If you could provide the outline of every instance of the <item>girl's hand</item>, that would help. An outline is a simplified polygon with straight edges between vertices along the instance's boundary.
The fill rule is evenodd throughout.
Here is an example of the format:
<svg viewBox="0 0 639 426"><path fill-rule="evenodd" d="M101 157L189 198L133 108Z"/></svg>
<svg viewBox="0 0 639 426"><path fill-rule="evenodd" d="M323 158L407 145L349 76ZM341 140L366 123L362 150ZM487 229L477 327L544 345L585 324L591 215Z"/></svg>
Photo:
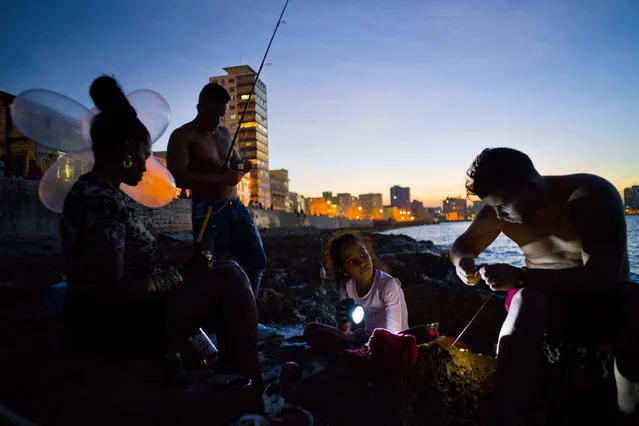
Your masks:
<svg viewBox="0 0 639 426"><path fill-rule="evenodd" d="M341 331L347 333L350 329L350 322L348 319L345 307L344 306L340 304L337 309L336 312L336 321L338 325L338 327Z"/></svg>

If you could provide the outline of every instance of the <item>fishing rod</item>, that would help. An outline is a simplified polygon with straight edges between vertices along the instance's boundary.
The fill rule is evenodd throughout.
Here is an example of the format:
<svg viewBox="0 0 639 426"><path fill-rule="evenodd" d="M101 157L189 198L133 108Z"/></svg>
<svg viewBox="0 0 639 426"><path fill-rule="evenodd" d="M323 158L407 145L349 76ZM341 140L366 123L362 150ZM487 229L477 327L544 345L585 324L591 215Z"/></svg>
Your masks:
<svg viewBox="0 0 639 426"><path fill-rule="evenodd" d="M282 10L274 30L271 37L259 68L254 80L246 103L243 110L240 120L237 125L235 133L224 162L223 171L227 171L229 162L242 124L245 117L246 112L251 101L251 97L253 93L263 67L267 56L276 33L282 21L283 16L290 0L286 0L285 4Z"/></svg>
<svg viewBox="0 0 639 426"><path fill-rule="evenodd" d="M457 337L454 341L452 345L454 346L459 340L465 332L467 330L487 304L494 294L490 294L486 300L484 302L479 309L475 314L470 321Z"/></svg>

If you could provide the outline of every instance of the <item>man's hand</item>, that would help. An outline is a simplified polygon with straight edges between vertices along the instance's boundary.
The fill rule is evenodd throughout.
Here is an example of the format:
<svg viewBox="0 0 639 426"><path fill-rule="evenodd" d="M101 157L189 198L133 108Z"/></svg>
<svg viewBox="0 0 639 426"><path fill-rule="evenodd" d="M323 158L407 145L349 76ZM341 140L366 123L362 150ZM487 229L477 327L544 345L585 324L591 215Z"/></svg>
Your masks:
<svg viewBox="0 0 639 426"><path fill-rule="evenodd" d="M508 264L493 264L482 267L480 270L481 277L493 291L506 291L518 287L518 281L523 271L522 269Z"/></svg>
<svg viewBox="0 0 639 426"><path fill-rule="evenodd" d="M232 170L239 171L243 173L244 174L249 173L253 168L253 163L249 160L244 160L244 161L237 163L232 164L230 168Z"/></svg>
<svg viewBox="0 0 639 426"><path fill-rule="evenodd" d="M467 285L473 286L479 283L480 279L479 272L475 264L474 258L470 257L462 257L459 261L456 268L456 272L460 279Z"/></svg>
<svg viewBox="0 0 639 426"><path fill-rule="evenodd" d="M232 169L223 173L225 180L224 178L224 183L228 186L235 186L241 181L245 174L245 172Z"/></svg>
<svg viewBox="0 0 639 426"><path fill-rule="evenodd" d="M243 170L245 174L250 172L253 168L253 162L249 160L244 160L243 163Z"/></svg>

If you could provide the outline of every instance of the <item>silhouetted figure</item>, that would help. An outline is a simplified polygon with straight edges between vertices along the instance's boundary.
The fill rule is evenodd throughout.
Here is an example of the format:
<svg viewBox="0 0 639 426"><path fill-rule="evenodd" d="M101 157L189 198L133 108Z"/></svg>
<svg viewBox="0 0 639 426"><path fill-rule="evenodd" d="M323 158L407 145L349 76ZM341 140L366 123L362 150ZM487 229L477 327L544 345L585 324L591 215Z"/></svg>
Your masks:
<svg viewBox="0 0 639 426"><path fill-rule="evenodd" d="M201 327L214 328L220 343L218 370L250 377L257 384L261 383L257 345L257 315L254 296L248 279L236 262L222 262L201 274L189 273L185 275L160 261L154 236L128 209L120 185L136 186L143 177L147 160L151 153L150 135L114 79L100 76L91 86L90 94L100 112L92 120L90 131L95 162L93 169L74 184L67 196L61 220L63 250L69 271L65 318L71 340L83 349L91 349L118 357L132 357L165 354L169 375L173 370L172 365L178 363L176 353L188 348L188 338Z"/></svg>
<svg viewBox="0 0 639 426"><path fill-rule="evenodd" d="M218 124L225 113L230 96L222 86L209 82L200 92L195 119L175 130L170 137L167 150L167 166L174 176L178 185L192 190L192 220L193 236L196 252L205 251L210 252L215 260L231 254L236 257L249 278L254 294L257 295L262 276L266 268L267 260L260 235L249 211L238 196L237 186L244 176L252 170L253 162L242 158L235 147L231 152L229 170L224 168L227 153L231 147L232 137L228 129ZM196 241L204 228L201 242Z"/></svg>

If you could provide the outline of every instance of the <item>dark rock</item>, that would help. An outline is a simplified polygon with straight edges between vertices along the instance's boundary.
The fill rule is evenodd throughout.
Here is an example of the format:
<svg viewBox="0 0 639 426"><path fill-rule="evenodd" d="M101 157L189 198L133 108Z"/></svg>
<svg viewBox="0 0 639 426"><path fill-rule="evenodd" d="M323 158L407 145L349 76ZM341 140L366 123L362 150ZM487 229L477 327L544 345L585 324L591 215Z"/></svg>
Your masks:
<svg viewBox="0 0 639 426"><path fill-rule="evenodd" d="M316 417L324 420L327 424L360 425L380 424L387 425L447 425L466 424L476 418L480 408L478 402L490 388L490 374L494 367L494 359L469 352L443 348L437 345L427 346L422 345L417 363L406 378L388 380L376 376L375 372L346 360L338 361L313 377L282 387L281 394L287 399L312 411Z"/></svg>
<svg viewBox="0 0 639 426"><path fill-rule="evenodd" d="M271 288L262 288L257 299L258 318L260 322L264 324L283 323L296 323L301 321L298 315L297 309L290 298L286 298L285 296Z"/></svg>
<svg viewBox="0 0 639 426"><path fill-rule="evenodd" d="M450 347L431 344L420 345L418 361L407 376L401 379L383 380L376 376L375 372L345 360L335 362L314 376L282 387L279 392L291 402L306 408L328 424L347 425L367 425L371 424L451 426L456 425L481 425L480 420L487 417L497 359ZM563 364L559 367L556 350L553 364L546 358L535 395L523 417L523 425L530 426L577 424L592 424L593 420L610 423L614 416L614 383L601 377L602 364L591 359L604 356L576 348L565 352L559 351Z"/></svg>
<svg viewBox="0 0 639 426"><path fill-rule="evenodd" d="M432 245L401 236L371 234L377 252L403 284L411 327L438 321L442 335L457 337L490 294L492 298L461 338L474 352L464 352L436 347L421 347L419 360L408 378L389 382L371 379L371 374L340 361L323 370L326 360L299 344L301 339L275 333L261 344L262 358L270 371L287 361L297 361L307 378L288 384L284 390L287 398L315 412L318 420L330 420L330 424L470 425L476 423L484 395L490 388L490 373L495 359L477 353L492 355L504 315L503 296L479 287L467 287L457 279L445 253L441 253ZM62 345L62 323L57 319L40 315L42 298L50 285L57 283L64 268L61 253L46 250L51 241L17 241L0 252L0 283L11 282L10 290L2 285L0 301L0 400L39 424L94 425L120 424L193 425L226 424L243 414L260 411L260 395L257 391L193 392L159 389L139 382L136 368L122 365L114 366L93 358L77 356ZM313 229L269 230L262 235L269 262L257 301L260 321L282 330L286 327L301 331L305 321L333 324L338 291L331 279L321 280L319 274L322 263L322 242L330 233ZM542 385L531 409L531 424L585 424L586 420L609 416L614 405L614 385L610 372L610 361L588 351L554 348L541 376ZM191 239L158 235L161 258L167 263L184 264L191 254Z"/></svg>

